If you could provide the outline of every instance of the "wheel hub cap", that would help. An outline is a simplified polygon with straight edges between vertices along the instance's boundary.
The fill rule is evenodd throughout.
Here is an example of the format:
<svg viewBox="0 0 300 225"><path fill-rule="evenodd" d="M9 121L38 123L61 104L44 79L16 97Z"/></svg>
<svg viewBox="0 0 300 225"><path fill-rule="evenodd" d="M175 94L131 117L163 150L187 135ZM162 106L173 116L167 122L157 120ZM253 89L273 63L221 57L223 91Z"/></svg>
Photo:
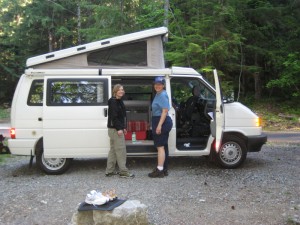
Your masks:
<svg viewBox="0 0 300 225"><path fill-rule="evenodd" d="M241 151L240 147L233 143L228 143L222 147L221 152L221 160L226 163L233 164L238 161L241 157L242 152Z"/></svg>

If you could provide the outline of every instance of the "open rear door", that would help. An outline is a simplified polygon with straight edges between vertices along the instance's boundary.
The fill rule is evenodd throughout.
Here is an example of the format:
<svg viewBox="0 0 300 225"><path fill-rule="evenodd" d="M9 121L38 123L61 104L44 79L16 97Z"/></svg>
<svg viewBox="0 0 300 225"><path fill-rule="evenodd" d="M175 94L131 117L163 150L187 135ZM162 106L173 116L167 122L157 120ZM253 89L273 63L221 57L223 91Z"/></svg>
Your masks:
<svg viewBox="0 0 300 225"><path fill-rule="evenodd" d="M222 143L222 139L224 128L224 108L222 98L221 88L216 68L213 72L214 74L215 85L216 93L216 100L215 119L215 134L213 134L215 138L215 146L216 152L218 152L221 144Z"/></svg>
<svg viewBox="0 0 300 225"><path fill-rule="evenodd" d="M41 119L43 122L43 132L44 158L63 158L86 157L102 157L106 156L109 150L109 138L107 132L107 119L108 99L111 94L111 78L104 76L67 76L49 76L45 77L44 90L44 95L43 116Z"/></svg>

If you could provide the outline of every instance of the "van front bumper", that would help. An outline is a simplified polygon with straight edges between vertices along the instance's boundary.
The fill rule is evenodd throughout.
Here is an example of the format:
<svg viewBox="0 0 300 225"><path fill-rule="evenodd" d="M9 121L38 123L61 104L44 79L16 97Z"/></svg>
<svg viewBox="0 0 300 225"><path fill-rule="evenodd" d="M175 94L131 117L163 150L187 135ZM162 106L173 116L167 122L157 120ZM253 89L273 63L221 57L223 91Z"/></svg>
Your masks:
<svg viewBox="0 0 300 225"><path fill-rule="evenodd" d="M248 141L247 146L248 152L257 152L261 150L262 145L264 145L267 141L267 135L263 133L261 135L255 136L248 136Z"/></svg>

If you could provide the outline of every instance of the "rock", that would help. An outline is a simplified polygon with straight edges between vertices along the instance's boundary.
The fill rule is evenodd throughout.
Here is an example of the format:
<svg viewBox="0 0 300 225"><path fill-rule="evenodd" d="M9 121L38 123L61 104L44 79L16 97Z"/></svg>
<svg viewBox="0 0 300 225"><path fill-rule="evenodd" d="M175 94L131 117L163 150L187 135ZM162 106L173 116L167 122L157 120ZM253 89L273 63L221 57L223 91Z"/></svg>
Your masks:
<svg viewBox="0 0 300 225"><path fill-rule="evenodd" d="M74 214L72 218L72 221L70 225L94 225L93 215L93 211L78 211L75 213Z"/></svg>
<svg viewBox="0 0 300 225"><path fill-rule="evenodd" d="M126 202L111 211L103 211L99 210L85 211L78 211L73 214L72 221L70 225L108 225L112 224L117 225L124 225L122 224L131 225L148 225L147 206L141 203L137 200L127 200Z"/></svg>

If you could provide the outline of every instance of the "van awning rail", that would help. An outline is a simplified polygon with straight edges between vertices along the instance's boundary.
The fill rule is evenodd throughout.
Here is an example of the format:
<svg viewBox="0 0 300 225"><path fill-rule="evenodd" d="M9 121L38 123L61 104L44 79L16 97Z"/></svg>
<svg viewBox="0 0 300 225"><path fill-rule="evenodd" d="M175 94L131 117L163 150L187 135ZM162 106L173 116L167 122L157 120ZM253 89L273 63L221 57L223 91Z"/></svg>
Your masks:
<svg viewBox="0 0 300 225"><path fill-rule="evenodd" d="M149 75L156 76L162 75L160 76L167 75L192 75L199 76L200 74L195 70L191 68L177 67L173 67L170 69L171 68L157 69L36 69L30 68L25 70L25 75L32 76L58 75L87 75L91 76L93 75L97 76L101 75L116 76L125 76L123 75L130 76L141 76L145 75L145 76Z"/></svg>
<svg viewBox="0 0 300 225"><path fill-rule="evenodd" d="M25 70L25 75L32 76L36 76L57 75L89 75L89 76L93 75L97 76L101 75L120 76L126 75L126 76L147 75L167 75L171 74L172 70L170 69L34 69L30 68Z"/></svg>

